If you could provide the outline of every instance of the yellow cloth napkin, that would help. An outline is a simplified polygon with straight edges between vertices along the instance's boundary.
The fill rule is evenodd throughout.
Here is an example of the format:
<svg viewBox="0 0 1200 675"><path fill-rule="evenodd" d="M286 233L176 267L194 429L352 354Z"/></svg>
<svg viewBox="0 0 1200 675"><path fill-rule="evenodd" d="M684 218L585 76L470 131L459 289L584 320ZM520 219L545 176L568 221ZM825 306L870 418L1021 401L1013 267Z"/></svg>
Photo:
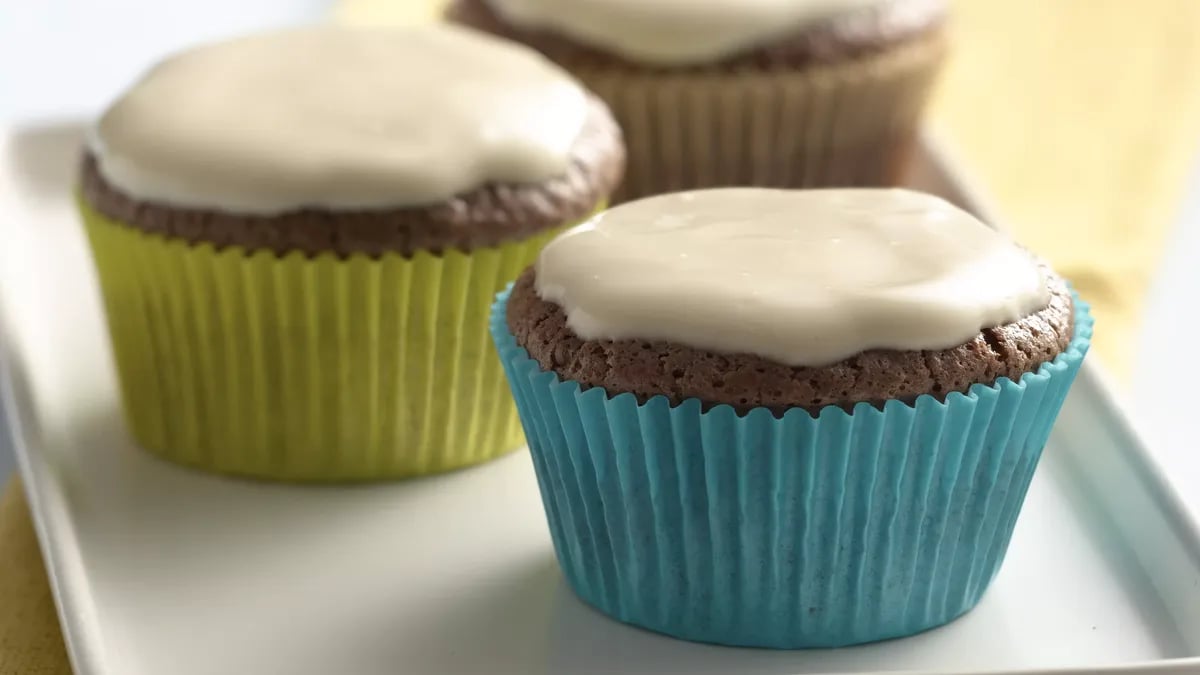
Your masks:
<svg viewBox="0 0 1200 675"><path fill-rule="evenodd" d="M1131 367L1141 303L1181 197L1185 176L1200 144L1200 88L1200 46L1190 28L1200 24L1200 2L1187 0L962 0L956 2L956 54L933 103L931 117L993 200L1020 240L1049 258L1094 304L1099 326L1094 352L1121 378ZM70 672L24 499L15 480L0 501L0 675L35 675ZM435 0L345 0L338 8L338 19L359 23L404 22L432 17Z"/></svg>
<svg viewBox="0 0 1200 675"><path fill-rule="evenodd" d="M955 53L930 110L931 122L953 142L969 172L978 178L1018 240L1049 259L1092 305L1098 327L1093 350L1120 382L1127 380L1134 361L1143 303L1200 144L1200 42L1193 29L1200 24L1200 3L1191 0L963 0L955 3L957 36Z"/></svg>
<svg viewBox="0 0 1200 675"><path fill-rule="evenodd" d="M64 675L71 672L52 596L21 485L16 478L9 482L0 501L0 675Z"/></svg>

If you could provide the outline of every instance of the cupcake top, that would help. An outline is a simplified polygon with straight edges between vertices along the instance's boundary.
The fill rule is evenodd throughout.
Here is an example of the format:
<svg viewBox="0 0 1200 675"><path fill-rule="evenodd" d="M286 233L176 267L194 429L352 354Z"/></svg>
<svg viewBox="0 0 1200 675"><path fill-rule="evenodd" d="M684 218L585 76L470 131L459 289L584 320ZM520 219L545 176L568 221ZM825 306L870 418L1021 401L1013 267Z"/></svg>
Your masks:
<svg viewBox="0 0 1200 675"><path fill-rule="evenodd" d="M1013 322L1047 305L1047 287L1035 262L1008 239L948 202L927 194L898 189L841 189L801 191L731 188L663 195L617 207L563 234L545 248L536 264L538 295L563 307L570 328L583 339L661 339L715 351L752 353L789 365L822 366L870 349L918 350L947 348L965 342L983 328Z"/></svg>
<svg viewBox="0 0 1200 675"><path fill-rule="evenodd" d="M103 114L88 144L99 173L109 185L135 199L250 214L273 214L306 207L369 209L437 203L489 183L534 183L566 174L589 114L589 97L571 77L532 50L463 29L431 26L394 29L304 28L240 38L183 52L155 66Z"/></svg>
<svg viewBox="0 0 1200 675"><path fill-rule="evenodd" d="M1073 317L1071 296L1064 283L1027 252L965 212L934 196L900 189L782 190L731 188L659 196L619 206L558 237L544 249L534 268L518 281L509 300L508 323L518 341L545 368L588 385L647 396L664 393L674 401L689 397L737 406L806 407L944 394L1005 376L1015 379L1057 355L1070 341Z"/></svg>
<svg viewBox="0 0 1200 675"><path fill-rule="evenodd" d="M567 51L544 35L560 35L574 42L631 62L664 67L675 67L724 62L738 55L781 44L782 50L768 49L768 61L791 62L822 59L827 52L852 53L870 49L871 43L887 43L921 31L942 18L942 2L933 0L573 0L565 5L559 0L457 0L448 13L457 20L505 35L509 26L522 34L516 36L557 57Z"/></svg>

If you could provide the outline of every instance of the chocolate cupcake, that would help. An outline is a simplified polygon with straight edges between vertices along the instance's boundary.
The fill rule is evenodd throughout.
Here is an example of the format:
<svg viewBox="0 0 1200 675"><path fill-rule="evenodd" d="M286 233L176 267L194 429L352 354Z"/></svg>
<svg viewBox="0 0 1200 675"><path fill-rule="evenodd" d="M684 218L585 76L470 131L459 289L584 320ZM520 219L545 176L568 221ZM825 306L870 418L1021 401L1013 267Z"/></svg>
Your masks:
<svg viewBox="0 0 1200 675"><path fill-rule="evenodd" d="M576 0L568 5L550 0L453 0L447 11L448 19L531 45L571 71L609 103L625 133L630 155L628 174L617 199L624 200L681 189L745 185L769 187L871 186L898 184L915 145L921 112L945 53L945 0L776 0L748 3L737 0Z"/></svg>
<svg viewBox="0 0 1200 675"><path fill-rule="evenodd" d="M136 441L161 457L210 470L272 479L349 480L405 476L445 470L489 459L520 445L521 434L498 362L487 344L488 307L495 292L533 259L540 247L562 227L584 219L603 205L623 172L624 154L620 132L605 106L556 66L527 48L450 26L383 30L308 28L247 37L185 51L155 66L105 112L92 132L82 161L79 204L94 253L128 422Z"/></svg>
<svg viewBox="0 0 1200 675"><path fill-rule="evenodd" d="M494 306L491 327L526 429L557 555L569 583L582 599L618 620L686 639L724 644L786 648L834 647L909 635L947 622L973 608L999 569L1024 497L1051 428L1090 343L1091 321L1086 305L1043 263L961 210L933 196L902 190L773 190L742 188L667 195L619 206L556 238Z"/></svg>

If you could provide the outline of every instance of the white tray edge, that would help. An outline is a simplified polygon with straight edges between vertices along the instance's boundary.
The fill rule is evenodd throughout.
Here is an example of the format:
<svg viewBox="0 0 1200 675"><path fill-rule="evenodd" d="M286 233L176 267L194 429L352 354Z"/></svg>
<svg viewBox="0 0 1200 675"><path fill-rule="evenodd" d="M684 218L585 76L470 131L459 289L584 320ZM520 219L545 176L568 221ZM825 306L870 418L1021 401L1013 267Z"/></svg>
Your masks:
<svg viewBox="0 0 1200 675"><path fill-rule="evenodd" d="M68 515L64 496L50 468L41 456L31 450L37 443L32 437L33 407L23 378L14 367L16 361L8 348L0 322L0 410L8 427L8 433L0 435L0 451L10 452L15 456L63 633L64 642L73 671L79 675L105 675L102 644L92 602L92 594L86 590L87 578L83 571L75 531Z"/></svg>

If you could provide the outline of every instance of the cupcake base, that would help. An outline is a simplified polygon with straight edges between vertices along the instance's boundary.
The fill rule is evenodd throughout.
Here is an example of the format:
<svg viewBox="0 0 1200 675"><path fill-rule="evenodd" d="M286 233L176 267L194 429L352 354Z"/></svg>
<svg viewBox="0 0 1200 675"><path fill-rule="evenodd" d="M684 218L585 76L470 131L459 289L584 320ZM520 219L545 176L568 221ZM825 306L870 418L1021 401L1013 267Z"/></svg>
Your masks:
<svg viewBox="0 0 1200 675"><path fill-rule="evenodd" d="M910 635L947 623L975 606L1000 567L1021 506L1052 425L1090 343L1091 321L1085 304L1077 301L1075 335L1068 350L1033 374L949 395L944 402L923 395L912 406L893 400L879 409L863 403L849 412L828 406L815 417L797 408L779 417L760 407L741 417L728 405L704 411L696 398L673 407L661 395L641 404L629 393L613 396L543 371L517 344L506 326L504 293L493 309L491 328L526 430L556 553L569 584L582 599L615 619L683 639L730 645L782 648L837 647Z"/></svg>
<svg viewBox="0 0 1200 675"><path fill-rule="evenodd" d="M491 248L433 254L421 251L410 258L388 253L378 258L289 255L190 244L141 231L110 220L80 202L98 273L128 425L140 446L170 461L218 472L275 480L344 481L406 477L444 471L485 461L520 447L522 435L500 364L487 338L488 307L496 291L528 264L557 230Z"/></svg>

